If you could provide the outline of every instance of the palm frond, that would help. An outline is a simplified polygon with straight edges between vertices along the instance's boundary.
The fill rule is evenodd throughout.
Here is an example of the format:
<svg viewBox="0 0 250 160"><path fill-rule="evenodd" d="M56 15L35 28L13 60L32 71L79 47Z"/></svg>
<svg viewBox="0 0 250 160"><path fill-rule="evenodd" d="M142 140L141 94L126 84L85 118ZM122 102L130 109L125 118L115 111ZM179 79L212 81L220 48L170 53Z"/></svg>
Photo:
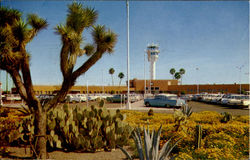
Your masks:
<svg viewBox="0 0 250 160"><path fill-rule="evenodd" d="M28 24L30 24L34 30L35 29L37 31L38 31L47 27L48 25L47 21L44 19L39 17L38 15L34 14L28 14L27 18L28 22Z"/></svg>

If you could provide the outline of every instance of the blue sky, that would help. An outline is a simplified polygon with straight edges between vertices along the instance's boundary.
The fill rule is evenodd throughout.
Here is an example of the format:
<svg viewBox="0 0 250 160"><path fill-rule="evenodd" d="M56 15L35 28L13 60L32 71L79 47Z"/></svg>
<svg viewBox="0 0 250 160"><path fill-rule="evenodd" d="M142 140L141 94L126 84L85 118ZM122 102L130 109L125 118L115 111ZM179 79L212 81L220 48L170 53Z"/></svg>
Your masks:
<svg viewBox="0 0 250 160"><path fill-rule="evenodd" d="M172 68L178 69L183 68L187 71L183 78L183 84L196 84L197 82L201 84L219 84L238 83L240 78L239 70L235 67L244 65L241 72L241 83L249 83L249 3L245 1L240 2L234 1L230 2L220 1L187 1L189 2L179 1L175 2L169 1L130 1L130 78L144 79L144 56L147 45L153 42L159 44L160 48L159 60L156 63L156 79L172 79L169 70ZM59 64L59 55L61 47L60 37L54 33L54 27L58 24L65 22L67 11L67 4L72 3L69 1L2 1L3 5L18 9L24 13L24 18L27 13L36 13L47 20L49 24L48 28L39 33L37 37L28 45L27 49L31 54L31 70L34 85L49 85L60 84L62 80ZM118 41L115 48L115 52L111 55L106 55L84 75L77 80L77 85L86 85L87 81L89 85L111 85L111 77L108 73L109 68L113 67L115 70L114 79L118 86L119 80L117 76L119 72L127 73L126 24L126 1L80 1L80 3L95 8L100 15L96 24L105 25L118 34ZM84 31L85 42L91 42L90 30ZM149 63L146 61L146 78L149 78ZM88 58L83 57L78 60L78 66ZM1 79L5 84L5 74L2 70L1 75ZM125 76L122 83L124 86L127 77ZM198 66L199 70L195 70Z"/></svg>

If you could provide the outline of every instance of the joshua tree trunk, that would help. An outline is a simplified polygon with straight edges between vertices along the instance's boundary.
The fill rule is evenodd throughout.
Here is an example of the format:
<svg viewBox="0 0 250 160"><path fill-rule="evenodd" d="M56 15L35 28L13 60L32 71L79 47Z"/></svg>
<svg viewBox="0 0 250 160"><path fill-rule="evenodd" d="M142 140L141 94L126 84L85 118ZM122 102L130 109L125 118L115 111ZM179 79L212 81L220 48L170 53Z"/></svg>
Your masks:
<svg viewBox="0 0 250 160"><path fill-rule="evenodd" d="M43 109L41 104L39 102L38 108L35 112L35 119L34 123L35 127L35 140L34 138L35 146L35 154L34 156L39 159L46 159L46 140L46 111Z"/></svg>

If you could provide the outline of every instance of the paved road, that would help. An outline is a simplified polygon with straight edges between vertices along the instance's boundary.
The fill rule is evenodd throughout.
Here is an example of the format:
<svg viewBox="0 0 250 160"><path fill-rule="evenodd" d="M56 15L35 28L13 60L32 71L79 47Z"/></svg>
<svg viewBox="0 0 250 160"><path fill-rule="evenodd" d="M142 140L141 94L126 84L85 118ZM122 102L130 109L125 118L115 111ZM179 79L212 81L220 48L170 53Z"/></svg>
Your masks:
<svg viewBox="0 0 250 160"><path fill-rule="evenodd" d="M247 109L241 109L236 107L230 106L224 106L220 105L208 104L200 102L196 102L190 101L192 102L188 102L188 105L192 107L192 110L195 112L208 111L215 111L220 113L224 112L228 112L234 115L249 115L249 110ZM174 112L174 110L173 108L169 108L151 107L145 107L143 103L143 100L136 102L131 104L131 110L135 110L145 112L152 108L155 111L153 112L164 113L170 113L170 114ZM106 103L105 106L110 109L127 109L126 104L114 103ZM21 107L21 104L6 104L3 106L8 107L12 107L17 108ZM80 103L73 104L69 104L70 106L81 105L85 106L87 105L85 101L84 103L78 104ZM98 103L96 102L89 102L89 106L92 105L98 105Z"/></svg>
<svg viewBox="0 0 250 160"><path fill-rule="evenodd" d="M193 108L191 109L195 112L208 111L215 111L220 113L227 112L231 113L233 115L249 115L249 109L242 109L237 107L231 106L227 106L212 104L207 104L202 102L198 102L190 101L192 102L188 102L188 105ZM150 109L152 109L156 112L163 113L173 113L175 109L172 108L168 109L170 108L152 107L145 107L142 100L131 104L131 108L132 110L147 111ZM127 109L125 105L122 106L124 107L115 107L113 108ZM107 104L106 106L108 107L109 105Z"/></svg>

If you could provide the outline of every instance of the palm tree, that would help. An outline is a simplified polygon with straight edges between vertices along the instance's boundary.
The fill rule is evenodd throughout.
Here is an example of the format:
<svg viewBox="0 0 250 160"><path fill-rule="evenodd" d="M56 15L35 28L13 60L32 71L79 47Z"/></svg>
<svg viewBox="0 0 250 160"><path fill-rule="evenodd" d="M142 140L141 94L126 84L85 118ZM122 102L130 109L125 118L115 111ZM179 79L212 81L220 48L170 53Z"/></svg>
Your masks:
<svg viewBox="0 0 250 160"><path fill-rule="evenodd" d="M174 76L175 78L175 79L179 80L181 78L181 74L178 72L176 72Z"/></svg>
<svg viewBox="0 0 250 160"><path fill-rule="evenodd" d="M176 69L172 68L170 69L170 73L173 77L174 80L175 77L174 76L176 71L174 70Z"/></svg>
<svg viewBox="0 0 250 160"><path fill-rule="evenodd" d="M113 75L115 71L114 68L110 68L109 71L110 76L111 74L112 82L112 86L114 86Z"/></svg>
<svg viewBox="0 0 250 160"><path fill-rule="evenodd" d="M185 69L181 68L179 71L179 72L181 76L181 85L182 83L182 78L185 73Z"/></svg>
<svg viewBox="0 0 250 160"><path fill-rule="evenodd" d="M121 83L121 82L124 77L123 71L122 73L121 71L118 75L118 77L120 78L119 87Z"/></svg>

